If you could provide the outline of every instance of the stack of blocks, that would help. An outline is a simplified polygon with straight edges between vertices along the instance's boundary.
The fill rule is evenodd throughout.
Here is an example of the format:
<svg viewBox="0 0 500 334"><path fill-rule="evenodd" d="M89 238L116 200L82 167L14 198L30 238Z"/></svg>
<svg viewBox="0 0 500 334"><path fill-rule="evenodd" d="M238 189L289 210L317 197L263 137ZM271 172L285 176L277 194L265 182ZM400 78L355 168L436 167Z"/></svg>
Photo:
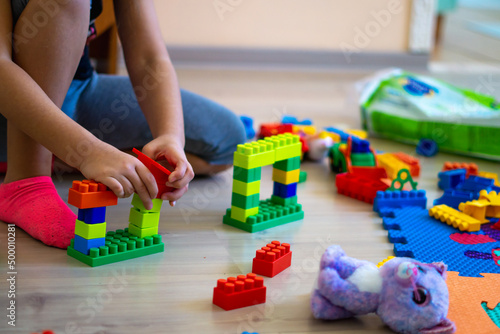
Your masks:
<svg viewBox="0 0 500 334"><path fill-rule="evenodd" d="M105 217L106 213L106 206L117 205L117 196L102 184L86 180L83 181L74 181L72 187L69 191L68 202L78 208L78 217L75 224L75 236L73 244L73 248L77 251L88 256L91 248L97 248L105 245L106 227Z"/></svg>
<svg viewBox="0 0 500 334"><path fill-rule="evenodd" d="M147 210L144 206L139 196L135 192L131 203L133 207L130 210L129 221L129 225L128 232L132 235L142 238L158 234L158 230L160 217L160 213L163 200L157 198L153 199L153 207L151 210Z"/></svg>
<svg viewBox="0 0 500 334"><path fill-rule="evenodd" d="M301 143L298 135L282 134L239 146L234 154L233 191L231 205L223 219L223 223L239 228L248 232L254 232L302 219L304 215L301 205L297 203L297 183L299 182L300 170ZM271 199L260 201L261 166L273 165L273 172L274 190Z"/></svg>

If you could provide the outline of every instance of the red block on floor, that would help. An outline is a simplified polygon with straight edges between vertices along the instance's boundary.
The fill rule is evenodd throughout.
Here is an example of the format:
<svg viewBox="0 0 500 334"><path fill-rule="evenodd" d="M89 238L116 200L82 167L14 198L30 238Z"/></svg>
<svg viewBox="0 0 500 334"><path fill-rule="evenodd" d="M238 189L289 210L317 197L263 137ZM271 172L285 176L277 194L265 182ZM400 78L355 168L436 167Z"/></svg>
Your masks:
<svg viewBox="0 0 500 334"><path fill-rule="evenodd" d="M217 305L225 310L229 310L265 303L266 299L266 288L264 285L264 279L252 273L245 275L240 275L236 277L230 277L227 279L219 279L213 293L213 304Z"/></svg>
<svg viewBox="0 0 500 334"><path fill-rule="evenodd" d="M291 265L292 252L290 250L290 245L286 243L281 244L279 241L272 241L272 243L267 245L256 251L256 256L253 260L252 272L261 275L269 277L273 277L281 272L287 268Z"/></svg>
<svg viewBox="0 0 500 334"><path fill-rule="evenodd" d="M80 209L84 209L117 205L117 197L110 189L109 191L104 184L89 180L84 180L82 181L73 181L72 188L69 188L68 203Z"/></svg>
<svg viewBox="0 0 500 334"><path fill-rule="evenodd" d="M337 192L344 195L363 201L368 203L373 204L377 191L385 191L389 186L380 180L376 179L372 179L366 178L357 174L347 173L343 173L336 176L336 180Z"/></svg>

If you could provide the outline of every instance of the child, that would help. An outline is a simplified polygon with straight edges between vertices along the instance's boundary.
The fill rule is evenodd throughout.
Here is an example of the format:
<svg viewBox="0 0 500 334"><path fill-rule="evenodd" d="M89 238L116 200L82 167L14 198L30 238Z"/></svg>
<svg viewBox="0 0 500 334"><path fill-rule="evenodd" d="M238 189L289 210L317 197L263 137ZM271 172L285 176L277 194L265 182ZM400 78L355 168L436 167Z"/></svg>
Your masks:
<svg viewBox="0 0 500 334"><path fill-rule="evenodd" d="M52 153L71 166L79 169L86 178L105 183L118 197L127 197L136 191L146 207L152 207L152 200L157 194L157 186L151 173L138 159L119 150L143 146L143 152L154 159L163 155L174 168L167 185L177 189L161 196L173 205L186 191L194 173L209 174L224 170L230 166L236 145L245 141L245 130L238 117L223 107L190 92L179 90L175 73L160 34L152 0L124 0L114 1L115 14L129 77L97 75L90 66L86 41L95 31L91 22L101 13L101 0L12 0L0 2L0 111L5 118L0 121L0 134L6 139L0 139L0 161L9 161L4 183L0 187L0 220L14 224L45 244L66 249L73 235L75 216L58 195L50 177Z"/></svg>

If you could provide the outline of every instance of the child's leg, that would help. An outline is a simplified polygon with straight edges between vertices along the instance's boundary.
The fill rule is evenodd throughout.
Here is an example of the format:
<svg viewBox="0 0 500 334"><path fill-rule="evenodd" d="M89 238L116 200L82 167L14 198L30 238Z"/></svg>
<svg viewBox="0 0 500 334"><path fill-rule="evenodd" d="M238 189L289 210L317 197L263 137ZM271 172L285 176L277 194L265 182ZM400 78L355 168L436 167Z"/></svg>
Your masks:
<svg viewBox="0 0 500 334"><path fill-rule="evenodd" d="M133 147L142 147L153 139L145 118L136 99L132 86L128 77L103 75L94 74L93 78L80 96L76 106L75 120L102 140L120 149L129 149ZM181 90L182 101L184 116L186 143L185 148L186 154L196 174L211 174L219 172L232 166L233 154L237 145L246 141L244 126L239 118L226 108L205 98L185 90Z"/></svg>
<svg viewBox="0 0 500 334"><path fill-rule="evenodd" d="M75 216L58 195L50 178L52 155L49 151L8 122L7 145L8 171L0 188L0 220L15 224L37 239L49 245L60 247L67 247L73 234ZM69 2L59 5L58 11L43 25L37 26L36 35L28 37L23 35L23 31L31 31L29 25L37 19L36 14L42 10L40 4L44 0L31 0L24 9L14 29L14 60L37 83L57 106L61 106L78 64L86 38L85 28L88 24L89 5L82 2Z"/></svg>

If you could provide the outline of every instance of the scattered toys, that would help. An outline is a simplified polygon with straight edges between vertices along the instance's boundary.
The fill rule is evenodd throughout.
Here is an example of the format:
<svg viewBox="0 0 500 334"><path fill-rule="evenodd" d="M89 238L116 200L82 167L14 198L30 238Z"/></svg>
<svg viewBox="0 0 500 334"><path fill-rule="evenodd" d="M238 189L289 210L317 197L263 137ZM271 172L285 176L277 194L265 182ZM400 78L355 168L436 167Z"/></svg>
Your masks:
<svg viewBox="0 0 500 334"><path fill-rule="evenodd" d="M341 319L374 312L393 330L400 333L438 333L446 334L455 332L455 325L447 317L449 302L448 290L445 280L447 267L443 262L426 264L409 258L395 258L387 261L380 269L372 263L348 257L340 246L333 245L329 247L322 256L320 264L320 270L317 287L313 292L311 299L311 308L315 318L332 320Z"/></svg>
<svg viewBox="0 0 500 334"><path fill-rule="evenodd" d="M278 241L273 241L255 252L256 254L253 263L252 272L264 276L273 277L292 265L291 264L292 253L290 250L290 246L287 242L282 244Z"/></svg>
<svg viewBox="0 0 500 334"><path fill-rule="evenodd" d="M263 278L251 273L244 275L239 275L236 277L230 277L227 279L219 279L213 293L213 303L227 311L240 308L265 303L266 299L266 289Z"/></svg>
<svg viewBox="0 0 500 334"><path fill-rule="evenodd" d="M476 219L445 205L439 205L429 209L429 215L455 228L457 228L461 231L466 231L470 232L475 231L479 231L480 229L481 222Z"/></svg>

